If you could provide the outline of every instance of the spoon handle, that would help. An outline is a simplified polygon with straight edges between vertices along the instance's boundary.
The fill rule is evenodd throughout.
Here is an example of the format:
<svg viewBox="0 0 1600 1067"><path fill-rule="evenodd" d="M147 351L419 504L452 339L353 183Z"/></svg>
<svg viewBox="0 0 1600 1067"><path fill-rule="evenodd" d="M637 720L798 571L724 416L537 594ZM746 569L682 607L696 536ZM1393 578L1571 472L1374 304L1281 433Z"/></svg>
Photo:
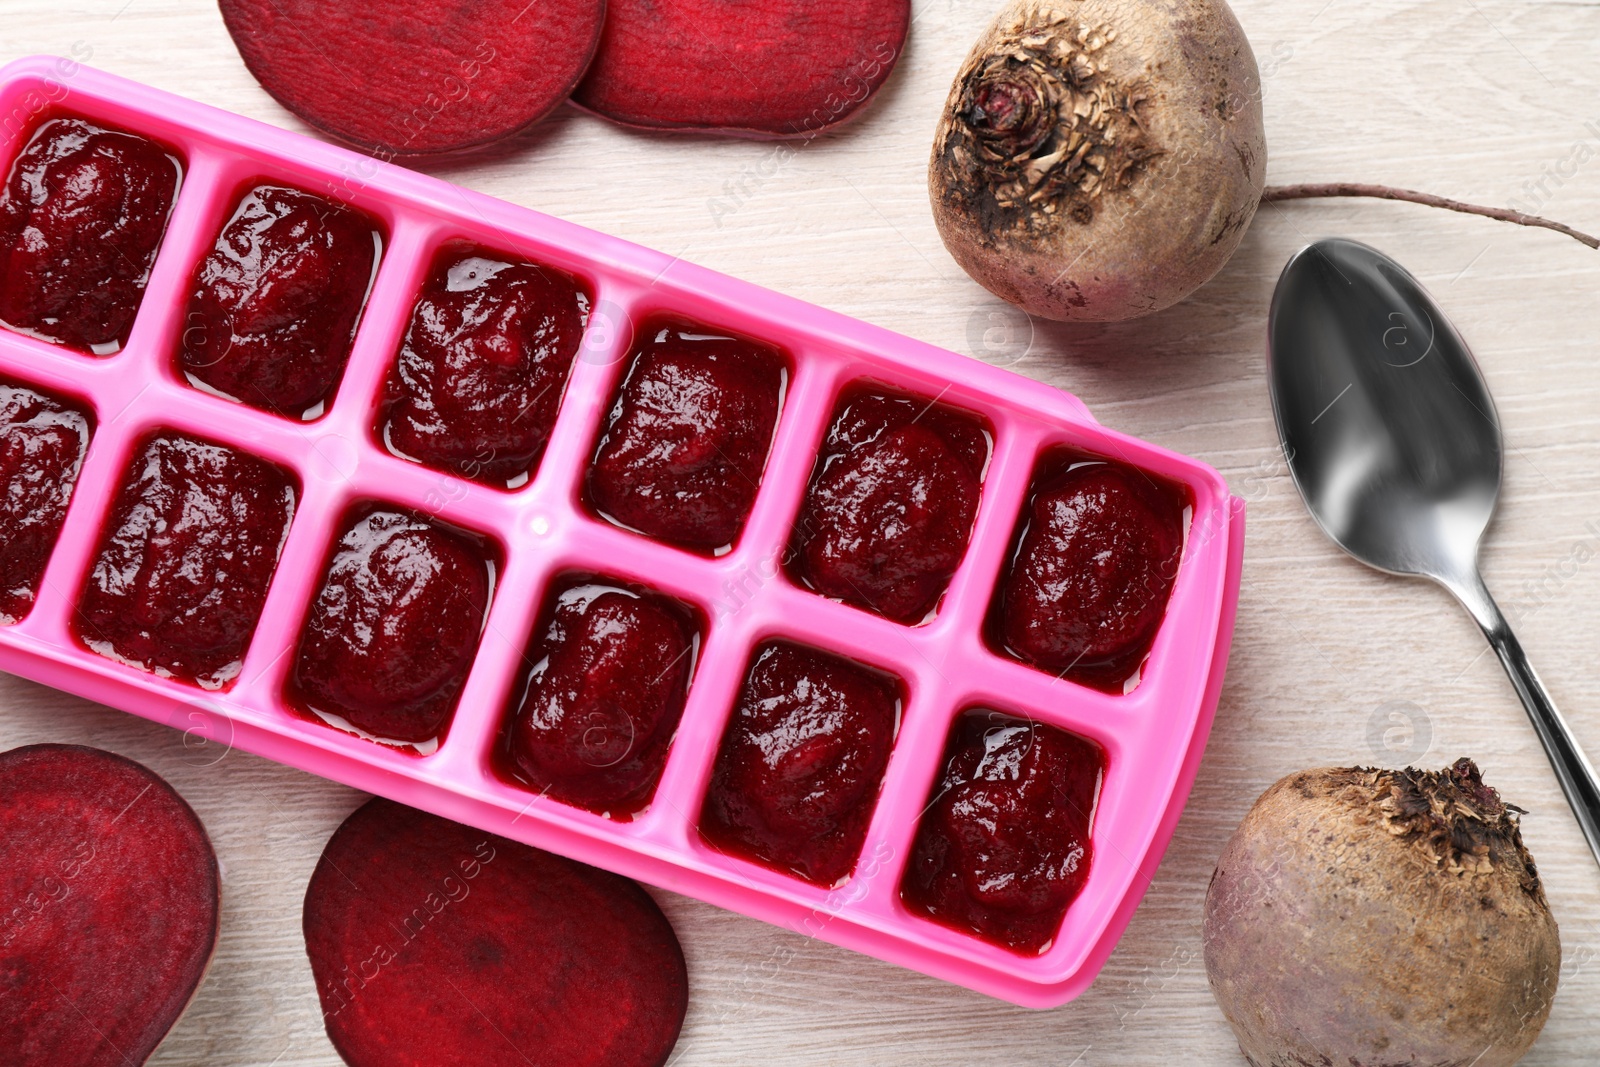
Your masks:
<svg viewBox="0 0 1600 1067"><path fill-rule="evenodd" d="M1577 742L1478 573L1474 570L1465 580L1446 583L1479 624L1488 641L1500 659L1530 717L1563 790L1594 855L1600 862L1600 778Z"/></svg>

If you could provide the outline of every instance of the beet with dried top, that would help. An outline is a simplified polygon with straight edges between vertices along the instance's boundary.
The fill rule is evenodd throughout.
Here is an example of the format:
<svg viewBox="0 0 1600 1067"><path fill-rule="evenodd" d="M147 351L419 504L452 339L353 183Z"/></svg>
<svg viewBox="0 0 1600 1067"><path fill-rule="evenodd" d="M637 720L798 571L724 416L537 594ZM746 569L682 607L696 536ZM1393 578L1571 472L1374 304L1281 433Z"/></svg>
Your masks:
<svg viewBox="0 0 1600 1067"><path fill-rule="evenodd" d="M1248 40L1225 0L1010 0L995 17L954 78L932 146L927 183L935 221L950 255L982 286L1033 315L1062 320L1117 320L1154 312L1181 300L1217 272L1236 250L1261 198L1267 159L1259 73Z"/></svg>
<svg viewBox="0 0 1600 1067"><path fill-rule="evenodd" d="M329 1038L350 1067L436 1067L441 1064L470 1064L474 1067L661 1067L678 1039L687 1006L687 972L680 946L667 919L640 886L621 877L379 798L358 809L329 840L307 889L303 918L305 940Z"/></svg>
<svg viewBox="0 0 1600 1067"><path fill-rule="evenodd" d="M1249 41L1226 0L1009 0L976 43L952 82L932 147L927 183L936 225L949 253L978 283L1031 316L1068 321L1115 321L1155 313L1185 298L1218 273L1238 248L1261 203L1357 196L1416 203L1560 232L1594 249L1600 239L1549 219L1369 182L1346 181L1267 186L1262 79Z"/></svg>
<svg viewBox="0 0 1600 1067"><path fill-rule="evenodd" d="M599 53L573 98L578 105L622 124L648 128L695 130L761 138L812 137L860 111L884 83L902 52L910 21L909 0L761 0L732 4L719 0L609 0Z"/></svg>
<svg viewBox="0 0 1600 1067"><path fill-rule="evenodd" d="M1536 866L1521 837L1517 809L1486 784L1471 759L1436 772L1351 767L1310 769L1283 777L1258 799L1224 848L1207 891L1203 923L1204 959L1210 986L1248 1061L1263 1067L1298 1067L1303 1064L1511 1067L1533 1046L1550 1012L1562 971L1562 947Z"/></svg>
<svg viewBox="0 0 1600 1067"><path fill-rule="evenodd" d="M189 805L160 776L123 757L86 747L42 743L0 753L0 947L0 1058L10 1067L126 1067L145 1063L186 1007L203 978L218 937L220 883L218 865L204 828Z"/></svg>
<svg viewBox="0 0 1600 1067"><path fill-rule="evenodd" d="M249 71L279 103L316 128L383 157L428 155L458 151L505 139L537 121L563 102L591 63L604 20L605 0L504 0L419 4L391 1L353 4L338 0L218 0L225 24Z"/></svg>

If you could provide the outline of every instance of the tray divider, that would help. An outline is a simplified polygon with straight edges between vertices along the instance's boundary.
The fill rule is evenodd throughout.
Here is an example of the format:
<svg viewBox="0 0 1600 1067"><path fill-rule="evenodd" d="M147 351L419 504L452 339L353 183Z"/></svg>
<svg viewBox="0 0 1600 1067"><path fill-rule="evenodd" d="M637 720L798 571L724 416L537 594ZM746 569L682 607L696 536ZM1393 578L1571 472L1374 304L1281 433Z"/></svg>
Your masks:
<svg viewBox="0 0 1600 1067"><path fill-rule="evenodd" d="M1027 499L1035 461L1043 436L1041 429L1028 421L1009 417L994 427L994 451L986 475L979 508L965 557L953 576L942 601L936 625L967 635L963 640L981 645L992 596L1004 573L1014 531Z"/></svg>
<svg viewBox="0 0 1600 1067"><path fill-rule="evenodd" d="M40 581L35 605L19 626L45 640L56 641L69 648L82 648L72 630L71 620L100 543L103 525L112 510L133 450L145 428L124 418L104 423L97 420L60 533Z"/></svg>
<svg viewBox="0 0 1600 1067"><path fill-rule="evenodd" d="M550 562L534 551L509 545L473 664L459 697L449 729L437 752L427 758L431 771L449 776L465 775L474 779L491 775L490 764L517 680L522 676L523 659L550 575Z"/></svg>
<svg viewBox="0 0 1600 1067"><path fill-rule="evenodd" d="M743 684L755 636L749 621L736 614L712 620L702 648L679 727L668 753L667 761L650 810L645 814L651 825L642 829L685 850L700 847L695 827L702 798L710 779L723 734Z"/></svg>
<svg viewBox="0 0 1600 1067"><path fill-rule="evenodd" d="M146 382L182 380L176 365L176 351L187 308L188 288L201 261L210 250L228 205L223 202L230 193L230 159L202 144L190 146L183 179L125 348L113 358L141 366Z"/></svg>
<svg viewBox="0 0 1600 1067"><path fill-rule="evenodd" d="M344 486L330 479L302 475L302 485L294 519L280 555L266 599L234 690L237 699L267 711L289 706L286 688L293 666L300 630L321 582L325 562L350 495Z"/></svg>
<svg viewBox="0 0 1600 1067"><path fill-rule="evenodd" d="M900 912L899 887L921 817L929 802L930 791L941 769L940 764L951 725L968 702L960 684L950 682L949 675L958 679L970 673L959 649L951 649L938 666L928 663L908 672L909 697L902 711L900 726L856 871L867 879L850 893L866 911L889 917Z"/></svg>
<svg viewBox="0 0 1600 1067"><path fill-rule="evenodd" d="M564 391L557 417L535 476L534 492L551 508L577 508L592 455L621 375L626 373L638 314L627 285L602 276L594 286L590 315Z"/></svg>
<svg viewBox="0 0 1600 1067"><path fill-rule="evenodd" d="M781 582L782 559L788 544L791 526L803 499L821 439L830 416L836 387L843 373L834 360L809 357L804 351L791 351L796 366L790 371L783 405L759 491L734 553L766 584Z"/></svg>

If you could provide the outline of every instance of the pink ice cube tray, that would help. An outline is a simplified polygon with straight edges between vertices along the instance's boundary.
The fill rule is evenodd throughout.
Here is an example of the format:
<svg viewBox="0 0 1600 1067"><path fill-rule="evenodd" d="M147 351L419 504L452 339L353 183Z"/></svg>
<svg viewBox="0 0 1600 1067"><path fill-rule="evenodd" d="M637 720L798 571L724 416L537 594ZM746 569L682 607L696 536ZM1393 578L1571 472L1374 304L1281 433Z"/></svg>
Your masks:
<svg viewBox="0 0 1600 1067"><path fill-rule="evenodd" d="M183 157L182 186L128 342L118 354L99 357L0 329L0 377L71 398L93 413L93 435L68 514L31 613L0 632L0 668L189 732L186 742L237 748L1031 1007L1057 1006L1088 987L1149 884L1185 802L1209 732L1230 644L1243 547L1243 506L1211 467L1097 425L1077 398L1037 382L524 208L52 57L30 57L0 70L5 166L42 119L64 113L155 138ZM213 692L121 664L86 649L68 624L133 447L155 428L175 429L268 457L299 479L299 504L256 630L234 682ZM380 393L436 248L460 238L572 273L590 289L594 308L546 453L528 484L509 491L439 473L389 453L373 432ZM425 512L489 539L502 561L480 646L446 736L426 755L374 742L295 712L284 695L295 647L342 515L368 499ZM708 620L686 706L652 805L634 821L615 821L542 798L495 773L490 760L548 582L572 570L603 574L653 588L697 607ZM1092 871L1049 948L1027 957L915 916L900 901L901 876L955 716L975 706L1027 717L1098 741L1108 758L1092 829ZM841 654L897 676L905 696L897 739L855 874L831 890L711 850L695 828L717 748L756 644L776 636ZM797 587L778 566L837 396L860 379L939 400L987 419L994 445L969 548L933 619L907 627ZM1006 658L985 644L982 626L1041 452L1063 445L1152 472L1186 488L1193 506L1171 604L1137 686L1117 695L1079 686ZM721 556L694 555L605 523L580 504L580 484L629 352L629 324L661 313L764 341L786 352L793 366L760 492L738 543ZM356 205L382 224L383 254L340 386L321 417L295 422L198 390L174 368L189 281L245 188L260 180L292 185Z"/></svg>

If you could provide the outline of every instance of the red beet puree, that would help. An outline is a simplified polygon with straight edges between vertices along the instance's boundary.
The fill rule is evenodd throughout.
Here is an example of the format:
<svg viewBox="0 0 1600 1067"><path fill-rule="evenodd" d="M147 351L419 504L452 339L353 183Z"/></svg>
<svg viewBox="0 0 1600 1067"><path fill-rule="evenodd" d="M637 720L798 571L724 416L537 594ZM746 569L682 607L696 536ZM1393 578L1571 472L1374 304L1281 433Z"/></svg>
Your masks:
<svg viewBox="0 0 1600 1067"><path fill-rule="evenodd" d="M41 577L60 531L88 443L90 421L81 411L27 388L0 382L0 532L0 624L17 622L31 609Z"/></svg>
<svg viewBox="0 0 1600 1067"><path fill-rule="evenodd" d="M530 784L560 801L612 816L629 816L650 803L680 717L693 664L694 628L686 609L655 595L642 595L597 579L577 579L556 595L526 660L534 665L511 724L510 753L516 769Z"/></svg>
<svg viewBox="0 0 1600 1067"><path fill-rule="evenodd" d="M700 821L700 834L713 847L796 875L819 886L832 886L851 874L861 850L895 734L898 711L898 688L887 676L834 656L776 641L758 649L732 720L724 735Z"/></svg>
<svg viewBox="0 0 1600 1067"><path fill-rule="evenodd" d="M101 127L80 119L62 118L43 122L16 160L0 196L0 320L52 340L105 355L115 351L126 341L177 192L181 167L165 149L145 138Z"/></svg>
<svg viewBox="0 0 1600 1067"><path fill-rule="evenodd" d="M350 209L295 189L264 185L247 192L196 273L181 339L180 363L185 372L219 392L265 410L297 417L324 401L335 388L348 356L355 326L371 279L376 255L375 223Z"/></svg>
<svg viewBox="0 0 1600 1067"><path fill-rule="evenodd" d="M98 652L213 689L235 677L256 624L295 507L296 489L289 475L272 464L232 448L192 439L169 431L150 439L137 451L113 507L77 613L79 636Z"/></svg>
<svg viewBox="0 0 1600 1067"><path fill-rule="evenodd" d="M977 710L958 718L945 752L945 766L919 827L902 885L902 897L909 908L940 923L1020 952L1039 953L1049 946L1088 874L1091 858L1090 825L1105 761L1102 751L1091 742L1048 725Z"/></svg>
<svg viewBox="0 0 1600 1067"><path fill-rule="evenodd" d="M445 728L476 650L489 599L489 569L481 550L465 537L419 517L382 508L366 514L348 527L337 547L302 634L292 681L298 704L342 717L351 725L383 739L417 744L437 737Z"/></svg>
<svg viewBox="0 0 1600 1067"><path fill-rule="evenodd" d="M737 538L756 496L777 419L786 370L775 351L746 340L694 333L692 328L662 327L638 350L587 479L591 502L604 516L656 538L707 551L732 543Z"/></svg>
<svg viewBox="0 0 1600 1067"><path fill-rule="evenodd" d="M590 300L571 277L551 268L496 258L492 252L442 253L414 311L399 357L388 379L384 435L391 449L427 465L493 484L518 480L536 467L555 421L563 389L581 340Z"/></svg>
<svg viewBox="0 0 1600 1067"><path fill-rule="evenodd" d="M1104 463L1075 465L1063 460L1038 477L1025 516L1026 529L1000 594L996 630L1005 650L1038 668L1112 692L1120 692L1148 653L1166 609L1182 549L1184 504L1179 492L1135 471Z"/></svg>
<svg viewBox="0 0 1600 1067"><path fill-rule="evenodd" d="M906 623L918 622L934 607L964 554L978 504L980 480L989 454L988 440L980 424L970 416L918 399L858 390L841 400L821 453L796 530L793 569L801 580L820 592Z"/></svg>

